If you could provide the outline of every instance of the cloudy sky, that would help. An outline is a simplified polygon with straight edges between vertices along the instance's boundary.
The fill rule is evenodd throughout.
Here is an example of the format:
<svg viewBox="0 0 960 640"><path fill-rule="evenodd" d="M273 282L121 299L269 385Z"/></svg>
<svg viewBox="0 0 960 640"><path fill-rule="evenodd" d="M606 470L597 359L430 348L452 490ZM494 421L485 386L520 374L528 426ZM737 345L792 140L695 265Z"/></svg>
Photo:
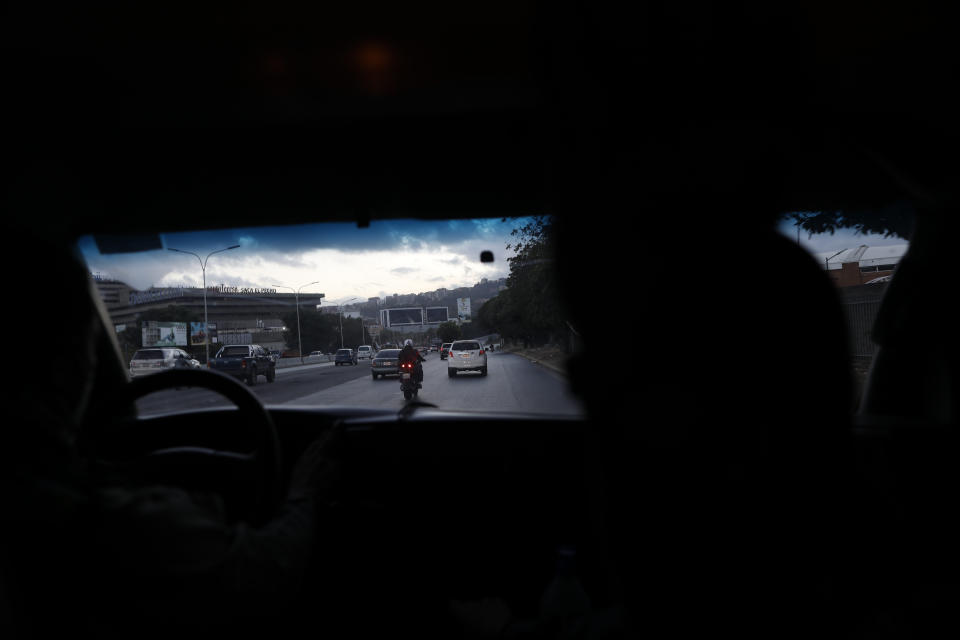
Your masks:
<svg viewBox="0 0 960 640"><path fill-rule="evenodd" d="M324 293L331 303L356 298L431 291L443 287L471 286L483 278L505 277L509 270L507 260L511 253L504 248L513 240L509 233L523 221L494 219L440 221L410 220L373 221L367 229L347 223L258 228L163 234L164 249L131 254L101 255L91 237L82 239L80 246L91 272L128 283L139 290L155 286L199 286L203 280L198 258L166 249L175 248L206 256L212 251L239 243L240 248L213 255L207 263L207 285L267 288L282 285L314 293ZM823 234L812 237L801 231L799 243L821 260L842 250L866 244L872 247L907 247L904 239L840 231L835 234ZM782 233L796 240L796 228L788 221L779 226ZM482 250L493 251L495 262L481 264L479 257Z"/></svg>
<svg viewBox="0 0 960 640"><path fill-rule="evenodd" d="M172 247L206 256L212 251L239 243L239 248L213 255L207 263L206 278L207 286L268 287L279 285L296 288L317 280L319 284L303 287L302 292L324 293L329 301L430 291L443 287L471 286L482 279L505 277L509 271L505 246L511 242L510 233L522 221L495 219L441 221L407 220L374 221L367 229L348 223L326 224L162 234L165 249L131 254L101 255L91 237L82 239L80 248L92 273L123 281L141 290L154 286L201 286L202 274L198 258L167 250ZM480 263L480 252L493 251L494 263Z"/></svg>

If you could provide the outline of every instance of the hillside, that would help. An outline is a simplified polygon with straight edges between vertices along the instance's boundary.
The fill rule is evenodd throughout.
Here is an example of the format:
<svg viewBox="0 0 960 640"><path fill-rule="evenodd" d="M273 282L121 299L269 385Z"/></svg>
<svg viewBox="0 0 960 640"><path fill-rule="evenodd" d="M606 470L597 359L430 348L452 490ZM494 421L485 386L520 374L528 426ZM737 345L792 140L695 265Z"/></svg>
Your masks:
<svg viewBox="0 0 960 640"><path fill-rule="evenodd" d="M449 316L455 319L457 312L457 298L469 298L471 303L471 310L474 315L482 304L497 294L506 284L506 277L495 280L483 280L470 287L464 287L453 289L442 288L428 292L401 294L395 294L380 299L379 308L426 307L447 307ZM373 319L377 317L378 307L376 303L367 302L359 304L346 305L346 309L357 310L362 312L365 318Z"/></svg>

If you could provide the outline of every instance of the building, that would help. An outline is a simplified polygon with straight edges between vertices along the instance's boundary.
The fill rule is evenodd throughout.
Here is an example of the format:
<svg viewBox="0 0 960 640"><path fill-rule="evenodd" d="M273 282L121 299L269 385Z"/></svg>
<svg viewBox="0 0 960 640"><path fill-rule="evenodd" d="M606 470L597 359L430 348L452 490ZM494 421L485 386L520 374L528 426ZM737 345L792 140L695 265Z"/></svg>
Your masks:
<svg viewBox="0 0 960 640"><path fill-rule="evenodd" d="M128 303L130 295L135 290L128 285L120 281L105 277L98 274L91 274L99 292L101 298L108 311L124 306Z"/></svg>
<svg viewBox="0 0 960 640"><path fill-rule="evenodd" d="M207 287L206 296L206 313L212 331L216 327L216 341L221 344L260 344L269 349L281 349L285 347L283 336L285 326L280 316L296 309L297 294L278 292L274 289L229 287L219 285ZM119 281L94 276L94 281L115 327L134 324L143 319L151 319L151 312L163 310L172 305L190 310L196 318L204 318L204 290L199 287L163 287L139 291ZM299 298L300 307L313 307L321 304L324 294L300 293Z"/></svg>
<svg viewBox="0 0 960 640"><path fill-rule="evenodd" d="M857 286L870 283L880 278L884 278L892 275L896 265L906 252L907 244L878 247L870 247L866 245L844 250L831 256L824 256L824 267L831 280L839 287L846 287Z"/></svg>

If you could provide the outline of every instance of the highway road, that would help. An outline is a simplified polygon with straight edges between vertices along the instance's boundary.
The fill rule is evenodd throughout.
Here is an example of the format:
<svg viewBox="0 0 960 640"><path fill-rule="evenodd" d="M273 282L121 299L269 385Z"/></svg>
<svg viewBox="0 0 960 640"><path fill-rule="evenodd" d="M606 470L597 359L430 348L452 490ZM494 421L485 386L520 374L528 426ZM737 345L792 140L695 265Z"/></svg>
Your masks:
<svg viewBox="0 0 960 640"><path fill-rule="evenodd" d="M442 361L437 353L430 353L424 365L424 383L418 398L444 409L474 411L515 412L554 415L585 415L582 405L571 393L564 376L513 353L488 353L488 374L485 378L476 372L462 373L454 378L447 377L447 361ZM265 377L260 376L258 384L248 388L267 406L284 405L315 406L356 406L376 408L401 408L405 403L396 377L372 379L369 360L361 360L357 366L335 366L332 362L278 369L275 382L267 383ZM229 402L217 394L203 389L176 389L153 394L138 401L138 410L141 416L219 406L229 406Z"/></svg>

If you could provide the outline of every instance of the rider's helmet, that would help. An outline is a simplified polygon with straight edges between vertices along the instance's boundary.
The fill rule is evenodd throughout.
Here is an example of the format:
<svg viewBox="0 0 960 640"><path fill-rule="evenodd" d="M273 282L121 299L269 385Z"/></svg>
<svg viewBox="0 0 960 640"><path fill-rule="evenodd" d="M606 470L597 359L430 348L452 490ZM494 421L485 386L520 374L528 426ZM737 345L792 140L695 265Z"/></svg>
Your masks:
<svg viewBox="0 0 960 640"><path fill-rule="evenodd" d="M404 342L404 346L413 346L412 339L406 339Z"/></svg>

